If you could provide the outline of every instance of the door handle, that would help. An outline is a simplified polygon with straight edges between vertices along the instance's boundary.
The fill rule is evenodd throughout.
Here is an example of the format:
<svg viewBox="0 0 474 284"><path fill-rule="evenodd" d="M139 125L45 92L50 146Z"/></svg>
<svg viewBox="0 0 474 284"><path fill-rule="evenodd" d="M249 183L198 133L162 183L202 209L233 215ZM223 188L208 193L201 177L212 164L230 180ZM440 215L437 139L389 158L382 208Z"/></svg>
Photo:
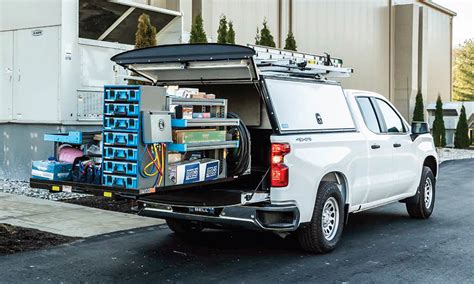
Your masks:
<svg viewBox="0 0 474 284"><path fill-rule="evenodd" d="M379 149L380 147L381 146L377 144L373 144L372 146L371 144L371 149Z"/></svg>
<svg viewBox="0 0 474 284"><path fill-rule="evenodd" d="M392 147L397 148L402 146L400 143L396 143L392 145L394 146Z"/></svg>
<svg viewBox="0 0 474 284"><path fill-rule="evenodd" d="M5 73L9 75L9 81L11 82L13 78L13 69L11 68L6 68L5 71Z"/></svg>

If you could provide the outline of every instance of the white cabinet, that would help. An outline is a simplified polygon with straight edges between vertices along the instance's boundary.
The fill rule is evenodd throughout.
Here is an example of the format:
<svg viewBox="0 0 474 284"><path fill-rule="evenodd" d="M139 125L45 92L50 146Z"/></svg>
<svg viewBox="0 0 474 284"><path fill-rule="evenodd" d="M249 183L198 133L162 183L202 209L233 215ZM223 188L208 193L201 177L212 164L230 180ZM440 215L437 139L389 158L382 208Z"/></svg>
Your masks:
<svg viewBox="0 0 474 284"><path fill-rule="evenodd" d="M0 32L0 41L1 45L0 54L0 121L37 122L57 122L59 117L59 84L60 60L59 53L60 39L59 34L60 26Z"/></svg>
<svg viewBox="0 0 474 284"><path fill-rule="evenodd" d="M46 122L56 122L59 117L59 87L60 57L59 48L60 44L59 35L60 30L59 26L42 28L19 30L14 32L14 47L13 58L14 65L13 88L13 109L12 120L17 121Z"/></svg>
<svg viewBox="0 0 474 284"><path fill-rule="evenodd" d="M12 106L13 84L13 34L12 30L7 32L0 32L0 121L6 121L12 119Z"/></svg>

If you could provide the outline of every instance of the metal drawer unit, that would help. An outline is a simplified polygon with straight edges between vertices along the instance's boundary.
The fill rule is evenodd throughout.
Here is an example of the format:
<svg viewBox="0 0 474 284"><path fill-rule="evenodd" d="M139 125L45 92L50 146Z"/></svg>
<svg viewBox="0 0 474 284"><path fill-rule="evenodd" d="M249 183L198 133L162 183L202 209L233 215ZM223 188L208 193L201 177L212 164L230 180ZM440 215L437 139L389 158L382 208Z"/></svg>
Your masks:
<svg viewBox="0 0 474 284"><path fill-rule="evenodd" d="M166 89L158 87L144 86L104 86L103 148L103 171L102 184L106 186L121 187L128 189L140 189L153 187L156 180L155 178L146 178L141 175L142 163L146 163L146 149L143 143L142 132L142 123L141 112L155 110L163 110L166 106Z"/></svg>

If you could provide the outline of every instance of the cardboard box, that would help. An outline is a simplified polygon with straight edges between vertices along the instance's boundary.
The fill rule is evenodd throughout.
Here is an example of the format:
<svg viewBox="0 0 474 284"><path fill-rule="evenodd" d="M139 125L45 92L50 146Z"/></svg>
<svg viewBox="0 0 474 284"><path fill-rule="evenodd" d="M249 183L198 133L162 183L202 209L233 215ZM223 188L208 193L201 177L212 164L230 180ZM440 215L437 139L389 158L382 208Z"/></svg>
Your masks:
<svg viewBox="0 0 474 284"><path fill-rule="evenodd" d="M226 141L226 131L217 131L214 129L208 129L204 130L198 129L193 130L173 130L173 139L174 143L182 144L191 143L201 143L218 142L222 142Z"/></svg>
<svg viewBox="0 0 474 284"><path fill-rule="evenodd" d="M207 98L206 95L206 93L204 92L199 92L194 94L193 95L192 93L191 98L196 99L203 99Z"/></svg>
<svg viewBox="0 0 474 284"><path fill-rule="evenodd" d="M186 98L191 98L192 96L193 95L198 93L199 91L199 89L195 88L179 88L174 92L176 96Z"/></svg>
<svg viewBox="0 0 474 284"><path fill-rule="evenodd" d="M177 163L182 161L183 157L184 156L180 153L168 153L168 163Z"/></svg>
<svg viewBox="0 0 474 284"><path fill-rule="evenodd" d="M175 114L176 118L181 119L192 119L193 117L193 107L191 106L176 106L174 112L175 110Z"/></svg>

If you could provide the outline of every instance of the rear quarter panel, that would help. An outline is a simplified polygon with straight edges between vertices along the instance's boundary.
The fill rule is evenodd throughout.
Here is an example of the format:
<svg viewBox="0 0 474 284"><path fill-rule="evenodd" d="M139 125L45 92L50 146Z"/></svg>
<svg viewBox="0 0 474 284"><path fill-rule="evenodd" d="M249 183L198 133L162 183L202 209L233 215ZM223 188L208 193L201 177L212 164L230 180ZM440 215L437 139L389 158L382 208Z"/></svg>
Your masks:
<svg viewBox="0 0 474 284"><path fill-rule="evenodd" d="M281 188L271 188L271 202L276 204L292 202L296 203L300 211L300 222L307 222L311 220L319 184L324 175L331 172L339 172L344 176L347 189L346 204L361 204L366 197L369 180L367 176L367 143L365 137L359 132L351 132L306 134L271 136L271 143L289 143L292 151L284 157L284 162L289 168L289 186Z"/></svg>

